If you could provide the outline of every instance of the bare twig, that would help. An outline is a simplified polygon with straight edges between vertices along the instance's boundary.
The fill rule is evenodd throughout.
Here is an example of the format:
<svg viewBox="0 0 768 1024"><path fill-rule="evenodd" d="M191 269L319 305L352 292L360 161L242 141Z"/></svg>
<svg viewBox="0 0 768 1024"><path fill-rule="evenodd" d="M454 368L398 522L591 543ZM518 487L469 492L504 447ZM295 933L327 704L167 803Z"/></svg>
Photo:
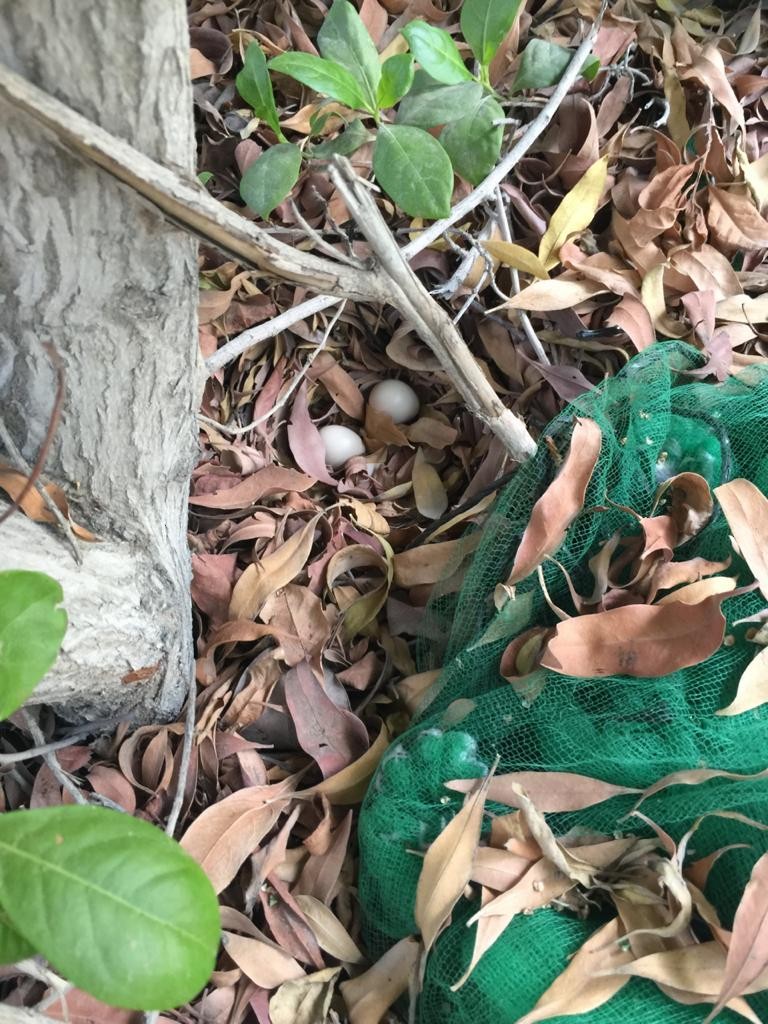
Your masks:
<svg viewBox="0 0 768 1024"><path fill-rule="evenodd" d="M572 57L571 61L554 91L540 111L503 159L478 186L454 207L448 217L434 223L420 233L418 237L403 248L402 254L408 261L429 246L456 222L466 216L482 202L490 198L498 186L546 129L563 100L578 77L600 27L607 5L607 0L603 0L596 19ZM322 295L300 304L269 323L261 325L258 333L244 332L251 341L241 343L242 335L227 343L205 362L210 375L225 366L258 340L265 340L316 312L329 306L339 300L329 295Z"/></svg>
<svg viewBox="0 0 768 1024"><path fill-rule="evenodd" d="M30 472L26 483L22 491L14 501L8 510L0 516L0 524L6 521L21 505L25 497L35 485L44 467L47 456L60 419L64 393L64 367L61 358L50 343L43 344L50 357L57 374L57 389L47 431L39 451L35 465Z"/></svg>
<svg viewBox="0 0 768 1024"><path fill-rule="evenodd" d="M54 752L48 750L43 756L45 763L58 782L66 789L78 804L87 805L87 799L62 768ZM39 744L44 742L45 738L36 720L26 709L22 709L22 714L33 740Z"/></svg>
<svg viewBox="0 0 768 1024"><path fill-rule="evenodd" d="M71 732L69 736L35 747L9 753L0 753L0 767L18 763L38 757L43 757L49 752L66 748L72 745L80 739L108 729L113 729L121 719L113 718L87 724Z"/></svg>
<svg viewBox="0 0 768 1024"><path fill-rule="evenodd" d="M349 162L336 157L330 169L331 178L380 264L380 274L391 296L390 300L413 325L420 337L436 355L451 381L463 397L469 410L497 434L512 458L522 461L532 454L537 446L522 421L503 405L479 367L449 316L430 295L406 261L369 191L359 184L359 180Z"/></svg>
<svg viewBox="0 0 768 1024"><path fill-rule="evenodd" d="M173 836L182 808L186 786L193 743L196 717L196 682L194 673L190 673L190 679L186 706L185 723L179 769L173 803L166 822L165 831L169 836Z"/></svg>
<svg viewBox="0 0 768 1024"><path fill-rule="evenodd" d="M334 327L345 307L347 300L342 300L340 305L327 327L320 341L310 355L301 370L294 376L288 389L276 402L269 411L263 414L249 424L235 428L223 425L203 415L198 416L199 420L214 427L221 433L231 436L240 436L249 432L269 419L283 406L297 389L317 356L324 348Z"/></svg>
<svg viewBox="0 0 768 1024"><path fill-rule="evenodd" d="M50 495L40 483L36 482L35 486L40 496L57 522L65 536L77 564L82 566L82 556L70 523L62 513L58 506ZM7 428L2 416L0 416L0 440L13 460L19 470L29 476L33 471L16 445L14 440Z"/></svg>
<svg viewBox="0 0 768 1024"><path fill-rule="evenodd" d="M518 318L522 328L528 340L541 363L550 366L551 362L540 340L537 335L530 319L524 310L517 310ZM497 219L503 239L508 242L513 242L513 237L500 186L496 186L496 193ZM514 268L510 268L514 294L519 294L520 290L519 272Z"/></svg>

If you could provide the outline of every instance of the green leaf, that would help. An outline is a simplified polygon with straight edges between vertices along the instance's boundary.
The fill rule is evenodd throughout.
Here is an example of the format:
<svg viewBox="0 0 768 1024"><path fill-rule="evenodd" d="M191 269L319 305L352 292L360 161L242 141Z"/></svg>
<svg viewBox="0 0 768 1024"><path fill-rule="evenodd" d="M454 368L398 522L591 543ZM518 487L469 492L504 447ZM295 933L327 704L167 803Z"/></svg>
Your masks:
<svg viewBox="0 0 768 1024"><path fill-rule="evenodd" d="M437 219L448 215L453 185L453 173L449 159L439 142L421 128L399 125L380 125L373 155L373 170L379 184L392 199L409 215Z"/></svg>
<svg viewBox="0 0 768 1024"><path fill-rule="evenodd" d="M449 123L465 116L468 110L472 109L479 101L483 94L482 86L476 82L464 82L454 85L440 85L417 92L411 91L400 103L397 113L397 122L426 128Z"/></svg>
<svg viewBox="0 0 768 1024"><path fill-rule="evenodd" d="M280 124L272 87L265 56L259 44L254 41L248 47L245 54L243 69L236 76L236 88L244 100L249 104L255 115L270 126L281 141L285 140Z"/></svg>
<svg viewBox="0 0 768 1024"><path fill-rule="evenodd" d="M30 945L11 925L7 915L0 907L0 965L6 965L16 963L21 960L35 955L37 951L34 946Z"/></svg>
<svg viewBox="0 0 768 1024"><path fill-rule="evenodd" d="M448 32L442 29L432 26L421 20L414 20L403 28L402 33L407 40L413 54L424 70L434 79L444 84L455 84L465 81L473 81L473 76L465 66L455 42Z"/></svg>
<svg viewBox="0 0 768 1024"><path fill-rule="evenodd" d="M5 718L24 702L56 660L68 624L65 610L56 607L63 601L63 592L57 581L42 573L19 570L0 571L0 720Z"/></svg>
<svg viewBox="0 0 768 1024"><path fill-rule="evenodd" d="M369 109L357 82L347 69L331 60L309 54L296 52L283 54L272 59L269 63L270 69L286 74L319 93L326 95L353 109Z"/></svg>
<svg viewBox="0 0 768 1024"><path fill-rule="evenodd" d="M213 173L209 171L203 171L199 172L197 176L200 183L205 186L214 177Z"/></svg>
<svg viewBox="0 0 768 1024"><path fill-rule="evenodd" d="M448 124L440 134L440 143L445 147L455 171L474 185L483 180L498 162L503 136L503 125L494 126L493 121L504 118L504 111L493 97L485 94L465 116Z"/></svg>
<svg viewBox="0 0 768 1024"><path fill-rule="evenodd" d="M240 183L240 195L244 202L266 220L277 205L288 196L299 177L302 153L299 147L289 143L283 143L274 146L259 156L247 169Z"/></svg>
<svg viewBox="0 0 768 1024"><path fill-rule="evenodd" d="M408 92L412 85L414 77L414 68L412 55L406 53L393 55L386 60L382 66L382 76L378 87L377 102L379 109L387 109L393 106Z"/></svg>
<svg viewBox="0 0 768 1024"><path fill-rule="evenodd" d="M344 67L352 76L362 91L364 99L363 108L372 113L376 111L378 88L382 72L377 50L357 11L347 0L335 0L318 33L317 44L322 55Z"/></svg>
<svg viewBox="0 0 768 1024"><path fill-rule="evenodd" d="M373 139L374 135L364 127L362 120L356 119L350 123L342 133L335 139L313 146L311 154L313 158L325 159L335 155L350 156L363 145Z"/></svg>
<svg viewBox="0 0 768 1024"><path fill-rule="evenodd" d="M533 39L528 44L523 52L515 79L511 89L516 92L526 89L540 89L556 85L571 62L574 51L543 40ZM587 59L581 73L588 80L593 80L600 68L599 58L592 56Z"/></svg>
<svg viewBox="0 0 768 1024"><path fill-rule="evenodd" d="M0 901L12 924L66 979L106 1003L131 1009L151 1010L176 1006L192 999L207 981L214 966L220 932L218 904L213 888L199 865L163 832L146 822L112 810L89 806L70 806L0 814Z"/></svg>
<svg viewBox="0 0 768 1024"><path fill-rule="evenodd" d="M475 56L481 64L487 67L492 60L505 36L512 26L521 6L521 0L464 0L461 12L460 23L461 29Z"/></svg>

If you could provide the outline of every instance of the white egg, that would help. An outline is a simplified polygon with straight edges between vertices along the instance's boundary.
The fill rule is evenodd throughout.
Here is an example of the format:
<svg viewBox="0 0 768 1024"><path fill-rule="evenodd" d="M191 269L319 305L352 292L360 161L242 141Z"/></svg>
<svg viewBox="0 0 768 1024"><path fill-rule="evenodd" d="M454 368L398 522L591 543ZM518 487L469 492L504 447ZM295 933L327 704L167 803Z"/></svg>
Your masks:
<svg viewBox="0 0 768 1024"><path fill-rule="evenodd" d="M361 438L356 432L343 425L328 425L321 428L319 432L324 445L326 462L328 466L335 469L342 466L351 458L365 453L365 447Z"/></svg>
<svg viewBox="0 0 768 1024"><path fill-rule="evenodd" d="M388 414L395 424L410 422L417 416L420 408L420 402L416 393L408 384L396 379L382 381L371 390L368 403L376 410Z"/></svg>

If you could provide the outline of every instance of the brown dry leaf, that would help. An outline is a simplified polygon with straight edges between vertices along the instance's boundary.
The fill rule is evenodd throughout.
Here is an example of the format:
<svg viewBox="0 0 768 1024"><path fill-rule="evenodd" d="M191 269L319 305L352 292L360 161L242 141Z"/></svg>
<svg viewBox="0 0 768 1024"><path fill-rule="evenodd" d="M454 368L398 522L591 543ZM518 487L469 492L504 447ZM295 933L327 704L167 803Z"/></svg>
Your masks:
<svg viewBox="0 0 768 1024"><path fill-rule="evenodd" d="M326 456L324 444L318 429L311 418L308 406L307 383L304 379L297 392L291 408L291 414L287 429L288 445L296 463L306 474L325 484L335 487L337 483L326 467Z"/></svg>
<svg viewBox="0 0 768 1024"><path fill-rule="evenodd" d="M523 289L504 303L504 308L519 309L542 312L570 309L592 297L610 290L603 285L591 280L567 278L562 275L554 280L537 281Z"/></svg>
<svg viewBox="0 0 768 1024"><path fill-rule="evenodd" d="M654 344L656 338L656 332L649 313L644 304L637 298L629 294L624 296L614 308L606 321L608 325L619 327L627 334L638 352Z"/></svg>
<svg viewBox="0 0 768 1024"><path fill-rule="evenodd" d="M237 556L232 554L193 553L192 558L192 576L191 597L196 606L211 619L212 626L217 627L226 621L235 575Z"/></svg>
<svg viewBox="0 0 768 1024"><path fill-rule="evenodd" d="M305 977L305 972L293 957L276 946L256 938L242 936L225 930L222 934L223 946L229 956L250 980L260 987L266 989L273 989L287 981Z"/></svg>
<svg viewBox="0 0 768 1024"><path fill-rule="evenodd" d="M377 617L387 598L393 579L393 551L384 537L379 537L379 543L383 551L383 555L364 544L351 544L334 554L327 564L326 573L326 583L343 613L343 627L346 637L350 639L358 635ZM349 587L334 586L339 578L353 570L351 569L373 569L382 580L373 588L351 600L346 597Z"/></svg>
<svg viewBox="0 0 768 1024"><path fill-rule="evenodd" d="M334 993L335 983L341 970L341 967L328 967L300 979L284 982L269 1000L269 1015L271 1024L319 1024L326 1021Z"/></svg>
<svg viewBox="0 0 768 1024"><path fill-rule="evenodd" d="M743 132L745 129L744 112L728 80L722 56L715 43L706 45L691 62L690 67L679 66L676 70L680 80L696 79L709 89L715 98L728 112L735 123Z"/></svg>
<svg viewBox="0 0 768 1024"><path fill-rule="evenodd" d="M539 860L540 854L537 847L534 858L524 856L506 849L487 846L479 846L476 851L472 870L471 881L483 886L498 893L508 890L522 878L535 861Z"/></svg>
<svg viewBox="0 0 768 1024"><path fill-rule="evenodd" d="M499 667L500 673L504 679L515 684L527 678L538 666L541 653L552 632L551 628L536 626L525 631L509 643L502 655Z"/></svg>
<svg viewBox="0 0 768 1024"><path fill-rule="evenodd" d="M653 581L654 592L661 590L669 590L679 585L697 582L703 578L728 569L731 563L731 558L721 562L712 561L699 557L680 562L673 562L659 563L654 570Z"/></svg>
<svg viewBox="0 0 768 1024"><path fill-rule="evenodd" d="M713 576L688 584L657 600L655 605L668 605L676 602L691 605L697 605L710 596L719 594L723 595L735 591L737 582L735 578L718 576Z"/></svg>
<svg viewBox="0 0 768 1024"><path fill-rule="evenodd" d="M718 649L724 637L725 620L720 607L724 595L715 594L694 605L688 605L678 601L656 605L632 605L615 608L559 623L542 659L542 666L562 674L583 677L601 677L626 675L636 677L660 677L704 661Z"/></svg>
<svg viewBox="0 0 768 1024"><path fill-rule="evenodd" d="M744 294L738 294L730 296L718 302L716 308L716 316L718 320L750 325L755 324L760 324L768 322L768 292L764 292L755 297Z"/></svg>
<svg viewBox="0 0 768 1024"><path fill-rule="evenodd" d="M284 660L288 666L292 667L304 660L312 661L324 648L330 636L334 609L324 610L320 599L306 587L288 583L282 589L268 597L261 609L259 616L264 622L274 627L279 634Z"/></svg>
<svg viewBox="0 0 768 1024"><path fill-rule="evenodd" d="M258 720L265 711L273 690L281 675L282 669L277 659L278 651L273 649L258 656L247 668L247 683L234 697L229 705L221 716L222 727L238 730L246 728Z"/></svg>
<svg viewBox="0 0 768 1024"><path fill-rule="evenodd" d="M558 474L534 505L529 522L522 537L506 586L511 586L525 578L539 566L546 557L555 554L563 542L567 530L582 509L587 489L600 453L602 434L598 425L591 419L577 418L572 434L568 454Z"/></svg>
<svg viewBox="0 0 768 1024"><path fill-rule="evenodd" d="M350 809L333 831L328 844L320 855L310 850L310 856L305 863L298 881L294 889L294 895L311 895L327 905L331 903L338 891L340 874L349 855L348 850L353 814ZM308 848L311 836L303 844Z"/></svg>
<svg viewBox="0 0 768 1024"><path fill-rule="evenodd" d="M575 954L566 967L540 998L532 1010L519 1019L515 1024L534 1024L554 1017L590 1013L608 1002L627 982L629 978L612 976L595 976L601 971L612 971L616 967L631 961L632 953L624 949L617 941L621 936L621 923L615 918L596 930Z"/></svg>
<svg viewBox="0 0 768 1024"><path fill-rule="evenodd" d="M708 1023L731 998L747 994L755 990L751 987L763 975L761 988L765 986L765 974L768 967L768 854L764 854L756 862L735 913L722 984L717 994L718 1000L707 1019Z"/></svg>
<svg viewBox="0 0 768 1024"><path fill-rule="evenodd" d="M425 544L405 551L395 553L393 559L394 583L401 587L408 588L423 584L433 584L450 575L458 568L461 562L479 543L481 533L477 532L464 539Z"/></svg>
<svg viewBox="0 0 768 1024"><path fill-rule="evenodd" d="M715 495L721 506L728 522L731 532L741 554L747 563L760 587L763 596L768 600L768 500L752 482L739 477L715 489Z"/></svg>
<svg viewBox="0 0 768 1024"><path fill-rule="evenodd" d="M448 507L448 497L442 479L434 466L427 462L424 456L423 449L418 448L414 461L412 472L412 480L414 496L417 509L422 516L429 519L439 519Z"/></svg>
<svg viewBox="0 0 768 1024"><path fill-rule="evenodd" d="M218 894L232 881L240 867L274 825L296 786L296 777L290 777L273 785L250 787L235 792L221 801L205 809L187 830L180 840L180 845L201 864Z"/></svg>
<svg viewBox="0 0 768 1024"><path fill-rule="evenodd" d="M709 202L707 218L712 241L727 252L746 251L759 251L768 245L768 222L760 214L748 195L735 192L716 187L709 187L707 191Z"/></svg>
<svg viewBox="0 0 768 1024"><path fill-rule="evenodd" d="M307 662L301 662L283 676L286 701L301 748L315 760L325 778L332 776L353 763L367 751L369 744L367 729L360 719L351 712L336 705L329 697Z"/></svg>
<svg viewBox="0 0 768 1024"><path fill-rule="evenodd" d="M492 775L487 775L476 787L459 811L429 847L423 861L417 887L414 912L415 921L421 933L425 951L429 951L448 920L455 905L461 896L471 876L473 860L479 840L487 789Z"/></svg>
<svg viewBox="0 0 768 1024"><path fill-rule="evenodd" d="M360 803L364 797L369 783L391 739L387 724L383 722L378 736L369 749L354 762L310 789L298 792L297 797L306 798L323 795L333 805L347 805Z"/></svg>
<svg viewBox="0 0 768 1024"><path fill-rule="evenodd" d="M214 632L210 638L201 658L197 661L197 669L198 679L207 684L213 683L217 677L215 658L217 650L222 646L235 643L251 643L269 636L274 636L279 642L283 639L276 627L246 621L227 622Z"/></svg>
<svg viewBox="0 0 768 1024"><path fill-rule="evenodd" d="M296 901L310 925L320 947L336 959L346 963L361 963L364 958L344 927L333 912L324 904L311 895L296 895Z"/></svg>
<svg viewBox="0 0 768 1024"><path fill-rule="evenodd" d="M210 494L198 495L191 495L189 501L193 505L217 509L244 509L265 497L290 491L304 492L315 483L315 479L291 469L287 469L277 466L269 466L248 476L233 487Z"/></svg>
<svg viewBox="0 0 768 1024"><path fill-rule="evenodd" d="M408 676L399 681L395 686L398 696L405 706L409 713L414 714L422 700L439 676L442 670L436 669Z"/></svg>
<svg viewBox="0 0 768 1024"><path fill-rule="evenodd" d="M574 773L543 771L539 772L517 772L494 776L489 785L487 793L488 800L505 804L516 809L521 807L518 787L522 787L541 813L556 813L580 810L605 801L616 796L642 792L638 789L620 786ZM448 789L468 793L472 780L457 780L445 783Z"/></svg>
<svg viewBox="0 0 768 1024"><path fill-rule="evenodd" d="M343 498L340 504L351 509L353 519L360 527L380 536L386 536L390 530L387 520L378 512L374 503L360 501L354 498Z"/></svg>
<svg viewBox="0 0 768 1024"><path fill-rule="evenodd" d="M43 488L68 522L75 536L84 541L95 542L99 540L97 536L71 520L67 498L62 489L54 484L47 484ZM44 501L36 487L32 487L23 498L19 507L33 521L50 524L55 524L57 520ZM28 477L12 468L0 464L0 488L6 492L13 502L17 502L27 486Z"/></svg>
<svg viewBox="0 0 768 1024"><path fill-rule="evenodd" d="M303 568L311 552L316 525L322 514L318 513L278 548L260 560L247 566L234 588L230 604L229 618L251 620L257 615L270 595L293 580Z"/></svg>
<svg viewBox="0 0 768 1024"><path fill-rule="evenodd" d="M657 793L673 785L697 785L715 778L725 778L740 781L752 781L765 778L768 774L768 769L752 775L744 775L716 769L687 769L671 773L659 780L644 790L634 807L633 812L646 800Z"/></svg>
<svg viewBox="0 0 768 1024"><path fill-rule="evenodd" d="M759 707L768 701L768 648L763 648L752 660L740 677L734 699L728 706L715 712L719 716L734 716Z"/></svg>
<svg viewBox="0 0 768 1024"><path fill-rule="evenodd" d="M340 989L346 1005L350 1024L378 1024L392 1005L407 989L419 958L420 946L414 937L410 936L401 940L385 953L383 957L364 973L341 984Z"/></svg>
<svg viewBox="0 0 768 1024"><path fill-rule="evenodd" d="M667 479L658 490L657 501L663 496L668 494L670 499L668 511L678 530L677 547L695 536L708 523L713 513L714 505L712 494L708 482L700 474L693 472L683 472Z"/></svg>

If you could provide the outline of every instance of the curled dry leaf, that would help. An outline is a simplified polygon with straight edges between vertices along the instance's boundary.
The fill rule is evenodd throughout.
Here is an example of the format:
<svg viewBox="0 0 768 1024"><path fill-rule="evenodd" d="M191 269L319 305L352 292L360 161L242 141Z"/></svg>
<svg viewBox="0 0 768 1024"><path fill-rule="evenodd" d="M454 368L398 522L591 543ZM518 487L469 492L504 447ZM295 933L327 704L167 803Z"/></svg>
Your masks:
<svg viewBox="0 0 768 1024"><path fill-rule="evenodd" d="M601 677L627 675L635 677L660 677L704 661L718 649L724 637L725 620L720 607L724 595L715 594L692 606L678 601L655 605L628 605L559 623L542 659L543 666L559 673L580 677Z"/></svg>
<svg viewBox="0 0 768 1024"><path fill-rule="evenodd" d="M192 505L216 509L244 509L265 497L290 491L304 492L316 483L314 478L291 469L287 469L277 466L269 466L248 476L233 487L210 494L193 495L188 499Z"/></svg>
<svg viewBox="0 0 768 1024"><path fill-rule="evenodd" d="M731 716L738 715L761 706L768 701L768 648L762 648L749 664L740 677L734 699L728 706L715 712L720 716Z"/></svg>
<svg viewBox="0 0 768 1024"><path fill-rule="evenodd" d="M439 519L448 508L448 497L442 480L436 469L424 457L423 449L418 448L415 458L412 473L412 479L415 503L420 514L429 519Z"/></svg>
<svg viewBox="0 0 768 1024"><path fill-rule="evenodd" d="M534 1024L555 1017L589 1013L596 1010L610 1000L627 982L629 978L611 975L615 968L631 961L633 955L616 941L621 937L621 925L619 919L614 919L596 930L571 959L565 969L542 995L532 1010L517 1020L516 1024ZM609 976L599 976L601 972L607 972Z"/></svg>
<svg viewBox="0 0 768 1024"><path fill-rule="evenodd" d="M269 1015L271 1024L316 1024L327 1020L336 981L341 970L341 967L329 967L298 979L284 982L269 1000Z"/></svg>
<svg viewBox="0 0 768 1024"><path fill-rule="evenodd" d="M326 467L326 456L322 438L309 413L306 379L301 384L294 400L287 430L288 444L297 464L304 472L322 482L334 487L338 483L329 473Z"/></svg>
<svg viewBox="0 0 768 1024"><path fill-rule="evenodd" d="M676 475L665 481L659 491L658 497L669 495L669 513L678 530L677 545L683 544L697 534L710 520L714 507L713 499L708 482L699 473L685 472Z"/></svg>
<svg viewBox="0 0 768 1024"><path fill-rule="evenodd" d="M310 789L298 792L296 797L307 798L314 796L323 796L333 805L347 805L360 803L364 797L369 783L391 739L387 723L382 722L379 734L370 748L355 761Z"/></svg>
<svg viewBox="0 0 768 1024"><path fill-rule="evenodd" d="M541 653L552 632L551 628L536 626L525 631L509 643L502 655L499 669L502 677L508 681L518 681L525 678L537 668Z"/></svg>
<svg viewBox="0 0 768 1024"><path fill-rule="evenodd" d="M752 781L768 777L768 769L751 775L744 775L716 769L687 769L668 774L644 790L633 808L633 813L646 800L658 793L674 785L698 785L716 778L724 778L739 781Z"/></svg>
<svg viewBox="0 0 768 1024"><path fill-rule="evenodd" d="M609 158L604 156L592 165L563 199L551 219L539 247L539 259L547 270L553 269L559 262L558 256L561 246L572 236L588 227L596 214L606 184Z"/></svg>
<svg viewBox="0 0 768 1024"><path fill-rule="evenodd" d="M469 795L464 805L430 846L424 858L417 886L414 914L427 953L448 921L455 905L461 896L471 876L473 860L479 840L487 789L491 776L487 777L475 785L475 791Z"/></svg>
<svg viewBox="0 0 768 1024"><path fill-rule="evenodd" d="M752 482L742 478L738 478L716 488L715 495L723 510L738 548L760 586L763 596L768 600L768 500Z"/></svg>
<svg viewBox="0 0 768 1024"><path fill-rule="evenodd" d="M376 617L386 601L393 579L393 552L386 540L380 537L379 542L383 551L383 555L365 544L351 544L334 554L328 562L326 573L327 585L332 592L343 612L343 624L345 635L349 638L355 637L369 625ZM353 601L345 601L341 590L333 588L338 579L354 569L373 569L383 579L374 587Z"/></svg>
<svg viewBox="0 0 768 1024"><path fill-rule="evenodd" d="M656 605L666 605L674 603L681 603L689 605L697 605L707 598L714 595L726 595L736 589L736 579L731 577L713 576L689 584L664 596L656 601Z"/></svg>
<svg viewBox="0 0 768 1024"><path fill-rule="evenodd" d="M24 514L36 522L52 524L57 520L44 501L36 487L32 487L26 494L21 502L20 507ZM83 541L94 542L100 539L85 528L75 523L70 519L68 501L62 489L56 484L47 484L43 488L69 523L74 535ZM23 493L28 481L27 476L7 466L0 465L0 488L6 492L13 502L17 502Z"/></svg>
<svg viewBox="0 0 768 1024"><path fill-rule="evenodd" d="M602 433L596 422L578 417L572 433L568 454L558 474L533 507L530 521L522 537L506 586L511 586L525 578L547 557L555 554L564 540L566 531L582 509L587 489L600 453Z"/></svg>
<svg viewBox="0 0 768 1024"><path fill-rule="evenodd" d="M350 1024L379 1024L389 1008L407 989L419 958L420 946L414 937L410 936L401 940L385 953L383 957L364 973L341 984L340 989L346 1005Z"/></svg>
<svg viewBox="0 0 768 1024"><path fill-rule="evenodd" d="M487 800L518 808L522 806L519 792L520 786L541 813L556 813L580 810L597 804L617 796L642 792L637 789L620 786L574 773L541 771L543 772L517 772L494 776L488 785ZM460 792L469 792L472 780L457 780L446 783L447 788Z"/></svg>
<svg viewBox="0 0 768 1024"><path fill-rule="evenodd" d="M279 547L256 563L248 565L233 589L229 613L231 619L252 619L260 612L268 597L281 587L292 581L304 566L311 552L316 525L322 513L318 513Z"/></svg>

